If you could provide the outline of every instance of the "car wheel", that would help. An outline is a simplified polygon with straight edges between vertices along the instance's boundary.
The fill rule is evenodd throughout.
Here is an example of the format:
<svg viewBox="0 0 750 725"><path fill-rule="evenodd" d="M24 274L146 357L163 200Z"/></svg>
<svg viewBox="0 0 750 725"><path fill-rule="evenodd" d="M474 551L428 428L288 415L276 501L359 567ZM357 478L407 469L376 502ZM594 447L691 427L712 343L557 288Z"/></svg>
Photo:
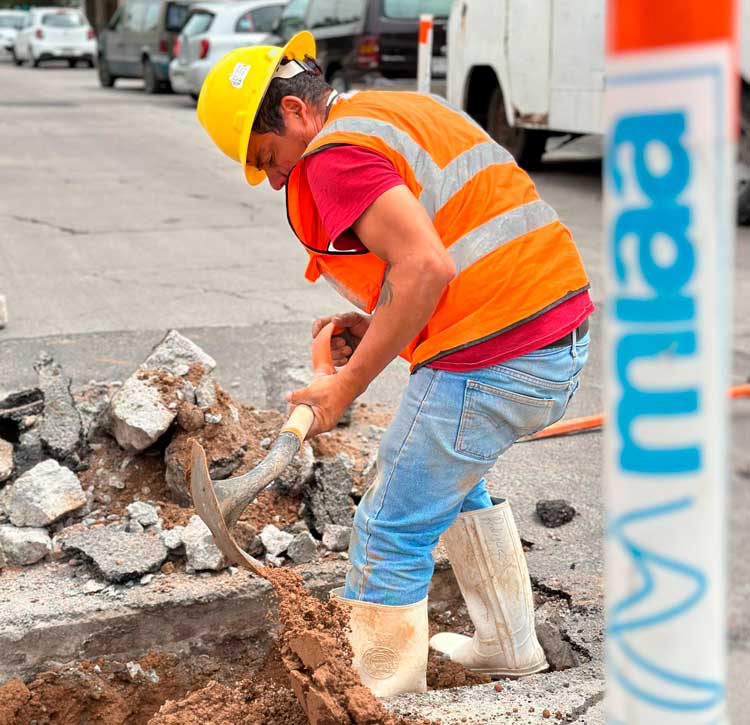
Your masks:
<svg viewBox="0 0 750 725"><path fill-rule="evenodd" d="M67 61L70 68L75 68L77 64L77 61L72 59Z"/></svg>
<svg viewBox="0 0 750 725"><path fill-rule="evenodd" d="M160 88L160 84L156 76L155 70L151 61L147 59L143 61L143 65L144 91L148 94L155 94L159 92Z"/></svg>
<svg viewBox="0 0 750 725"><path fill-rule="evenodd" d="M331 74L327 81L330 86L339 93L346 93L350 88L348 81L344 73L340 68Z"/></svg>
<svg viewBox="0 0 750 725"><path fill-rule="evenodd" d="M21 66L22 65L24 61L17 56L14 49L11 50L11 51L13 63L17 66Z"/></svg>
<svg viewBox="0 0 750 725"><path fill-rule="evenodd" d="M107 61L101 56L98 63L98 75L101 87L113 88L116 78L111 73Z"/></svg>
<svg viewBox="0 0 750 725"><path fill-rule="evenodd" d="M508 122L502 91L497 86L490 97L488 113L488 131L495 141L511 153L519 165L525 169L532 169L538 167L545 149L548 134L545 132L513 126Z"/></svg>
<svg viewBox="0 0 750 725"><path fill-rule="evenodd" d="M40 63L40 60L37 59L32 57L32 66L35 68L39 67Z"/></svg>

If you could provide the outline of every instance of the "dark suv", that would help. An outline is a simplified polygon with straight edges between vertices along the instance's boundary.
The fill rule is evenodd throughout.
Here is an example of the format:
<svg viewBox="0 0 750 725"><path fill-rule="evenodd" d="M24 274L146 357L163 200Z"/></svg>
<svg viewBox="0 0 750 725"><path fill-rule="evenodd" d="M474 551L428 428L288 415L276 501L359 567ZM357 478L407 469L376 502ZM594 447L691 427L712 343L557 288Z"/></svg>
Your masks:
<svg viewBox="0 0 750 725"><path fill-rule="evenodd" d="M326 80L337 90L346 90L356 83L389 85L389 81L407 80L413 83L417 73L417 58L419 14L430 13L434 15L433 48L433 77L445 79L446 71L445 45L447 18L450 12L452 0L291 0L283 12L277 31L285 41L301 30L308 29L315 37L319 62L323 68Z"/></svg>
<svg viewBox="0 0 750 725"><path fill-rule="evenodd" d="M360 34L355 39L354 49L344 58L343 71L347 84L362 83L378 85L389 85L388 81L415 80L417 73L419 14L433 14L432 78L445 80L447 68L446 47L446 27L453 0L368 0L364 25Z"/></svg>
<svg viewBox="0 0 750 725"><path fill-rule="evenodd" d="M118 9L99 38L98 72L101 86L112 87L117 78L144 78L144 91L154 93L170 89L168 70L173 54L174 41L183 26L188 14L190 0L127 0Z"/></svg>

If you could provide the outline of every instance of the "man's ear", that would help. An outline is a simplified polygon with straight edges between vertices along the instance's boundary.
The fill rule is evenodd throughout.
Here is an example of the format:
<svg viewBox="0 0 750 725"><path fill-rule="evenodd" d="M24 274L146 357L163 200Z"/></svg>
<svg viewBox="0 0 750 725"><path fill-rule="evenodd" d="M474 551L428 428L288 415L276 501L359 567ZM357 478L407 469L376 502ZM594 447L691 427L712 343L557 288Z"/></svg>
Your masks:
<svg viewBox="0 0 750 725"><path fill-rule="evenodd" d="M295 96L290 95L282 97L280 104L283 118L303 118L307 111L307 104L301 99Z"/></svg>

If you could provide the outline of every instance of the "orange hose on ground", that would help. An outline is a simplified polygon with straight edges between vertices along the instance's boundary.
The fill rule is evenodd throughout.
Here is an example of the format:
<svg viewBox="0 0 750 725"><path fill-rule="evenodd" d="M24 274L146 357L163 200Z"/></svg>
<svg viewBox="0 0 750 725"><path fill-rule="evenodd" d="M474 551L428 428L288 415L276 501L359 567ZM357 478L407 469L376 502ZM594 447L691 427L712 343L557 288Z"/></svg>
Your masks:
<svg viewBox="0 0 750 725"><path fill-rule="evenodd" d="M586 416L572 419L556 423L538 432L520 439L522 441L529 441L575 433L598 428L604 424L604 414L596 414L598 415ZM731 387L729 390L729 398L734 399L745 397L750 397L750 383Z"/></svg>

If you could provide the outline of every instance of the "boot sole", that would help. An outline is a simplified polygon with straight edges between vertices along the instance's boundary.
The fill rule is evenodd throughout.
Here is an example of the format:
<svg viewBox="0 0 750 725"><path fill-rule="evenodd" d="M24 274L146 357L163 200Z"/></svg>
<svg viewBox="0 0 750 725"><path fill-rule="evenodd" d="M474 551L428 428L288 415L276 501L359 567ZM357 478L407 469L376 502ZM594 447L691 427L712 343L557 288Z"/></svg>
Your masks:
<svg viewBox="0 0 750 725"><path fill-rule="evenodd" d="M518 678L543 672L549 669L549 664L545 661L541 663L524 669L504 670L500 670L488 667L484 668L467 668L474 672L488 675L494 679L505 678Z"/></svg>

